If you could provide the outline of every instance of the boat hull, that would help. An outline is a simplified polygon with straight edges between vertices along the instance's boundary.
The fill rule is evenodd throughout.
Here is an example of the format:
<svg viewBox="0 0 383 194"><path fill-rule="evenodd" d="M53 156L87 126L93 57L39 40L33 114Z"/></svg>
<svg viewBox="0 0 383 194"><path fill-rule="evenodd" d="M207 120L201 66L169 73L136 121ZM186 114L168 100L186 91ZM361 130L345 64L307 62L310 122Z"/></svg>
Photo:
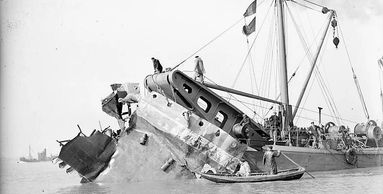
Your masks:
<svg viewBox="0 0 383 194"><path fill-rule="evenodd" d="M356 168L360 168L375 167L382 166L383 162L383 148L366 148L361 151L356 151L356 160L355 164L349 164L346 160L346 153L342 151L331 150L327 149L316 149L303 147L279 146L275 145L272 149L279 150L283 153L280 157L276 158L278 169L286 169L296 167L297 165L290 161L288 158L292 159L295 162L306 169L308 171L322 171L339 170ZM261 171L265 169L262 163L263 152L253 151L246 151L245 156L254 171ZM287 157L283 156L286 155Z"/></svg>
<svg viewBox="0 0 383 194"><path fill-rule="evenodd" d="M284 181L300 179L303 175L305 173L305 169L303 168L297 168L295 169L290 169L278 172L279 173L274 175L270 175L263 173L253 173L248 176L242 176L244 177L233 175L211 174L204 173L200 176L208 180L218 183L242 183L257 182L278 181Z"/></svg>

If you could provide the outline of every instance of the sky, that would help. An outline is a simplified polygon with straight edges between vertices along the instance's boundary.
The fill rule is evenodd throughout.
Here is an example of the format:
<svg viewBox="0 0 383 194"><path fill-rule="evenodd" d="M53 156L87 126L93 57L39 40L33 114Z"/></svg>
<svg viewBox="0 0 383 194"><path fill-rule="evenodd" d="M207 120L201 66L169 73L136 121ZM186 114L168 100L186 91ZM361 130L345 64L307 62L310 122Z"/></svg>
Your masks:
<svg viewBox="0 0 383 194"><path fill-rule="evenodd" d="M114 83L137 82L142 83L145 76L153 72L151 57L157 57L164 67L173 67L185 59L241 18L243 13L251 1L245 0L178 1L174 0L148 1L115 0L111 1L89 0L1 0L1 125L1 156L17 158L28 154L28 146L31 145L35 158L37 152L47 147L48 153L58 154L60 148L56 140L72 139L77 133L77 123L87 135L94 129L99 129L99 121L103 127L110 126L117 130L117 122L101 110L101 99L111 93L110 84ZM383 56L383 0L312 0L336 10L353 66L359 79L371 118L382 120L381 101L379 95L380 85L377 59ZM198 53L204 61L208 77L222 85L231 86L247 52L246 38L241 32L243 21ZM335 54L329 54L328 60L323 59L322 72L326 77L343 117L361 122L365 121L347 60L340 62ZM319 106L325 106L319 92L307 96L314 106L307 103L305 107L314 110ZM247 73L239 78L237 89L249 90ZM261 22L261 8L267 8L271 0L265 0L264 4L258 8L257 29ZM188 60L178 69L188 71L193 70L193 60ZM292 104L295 104L296 92L291 88ZM301 20L307 12L302 9L298 9ZM262 48L257 46L254 52L265 53ZM327 47L332 51L336 50L329 43ZM313 25L324 21L314 19ZM296 47L289 47L289 53ZM248 38L254 38L254 34ZM340 47L344 47L342 41ZM257 63L262 61L253 60Z"/></svg>

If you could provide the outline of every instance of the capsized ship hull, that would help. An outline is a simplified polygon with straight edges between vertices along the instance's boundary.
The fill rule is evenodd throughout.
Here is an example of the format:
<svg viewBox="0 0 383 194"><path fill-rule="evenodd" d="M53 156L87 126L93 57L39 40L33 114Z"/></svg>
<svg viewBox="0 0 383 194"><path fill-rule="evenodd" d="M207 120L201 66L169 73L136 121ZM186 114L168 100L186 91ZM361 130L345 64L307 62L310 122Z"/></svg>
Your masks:
<svg viewBox="0 0 383 194"><path fill-rule="evenodd" d="M176 161L164 171L161 168L168 159L173 157L172 153L165 144L161 143L164 140L150 132L156 130L148 122L134 114L132 115L132 119L135 125L128 133L124 133L118 142L117 149L111 160L107 169L99 175L96 181L101 182L114 182L112 183L125 182L150 181L180 179L190 179L195 178L194 174L186 168L185 164ZM141 145L140 143L144 134L148 134L148 139L145 145Z"/></svg>
<svg viewBox="0 0 383 194"><path fill-rule="evenodd" d="M187 110L183 107L176 103L168 101L165 97L155 92L153 92L141 99L135 112L130 118L129 127L118 140L117 149L110 161L107 168L100 174L96 181L104 182L161 180L185 178L195 178L195 173L199 174L206 164L211 168L218 172L234 172L248 146L240 142L221 129ZM143 142L145 135L148 139Z"/></svg>

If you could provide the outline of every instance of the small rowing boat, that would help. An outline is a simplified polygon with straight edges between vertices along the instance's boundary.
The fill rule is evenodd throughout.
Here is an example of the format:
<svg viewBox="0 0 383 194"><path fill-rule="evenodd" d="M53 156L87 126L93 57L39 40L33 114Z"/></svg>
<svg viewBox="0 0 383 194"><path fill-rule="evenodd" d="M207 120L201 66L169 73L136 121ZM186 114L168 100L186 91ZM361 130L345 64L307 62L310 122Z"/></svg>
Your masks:
<svg viewBox="0 0 383 194"><path fill-rule="evenodd" d="M222 174L218 173L216 174L206 173L202 173L201 176L202 177L208 180L218 183L235 183L256 182L277 181L283 181L299 179L302 177L305 172L304 168L300 167L300 168L289 169L280 171L276 174L271 175L266 173L252 173L248 176L240 176L233 174Z"/></svg>

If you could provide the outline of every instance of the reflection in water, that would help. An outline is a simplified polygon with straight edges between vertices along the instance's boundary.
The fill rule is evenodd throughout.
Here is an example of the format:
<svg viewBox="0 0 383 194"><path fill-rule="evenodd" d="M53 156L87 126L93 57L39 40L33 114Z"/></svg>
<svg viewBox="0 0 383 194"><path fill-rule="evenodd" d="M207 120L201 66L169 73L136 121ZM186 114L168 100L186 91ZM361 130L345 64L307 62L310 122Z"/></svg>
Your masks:
<svg viewBox="0 0 383 194"><path fill-rule="evenodd" d="M63 188L58 190L57 193L75 193L80 194L85 193L83 194L94 193L101 193L99 194L106 193L111 193L111 189L110 189L109 185L105 185L100 183L86 183L88 184L84 184L76 186L69 187Z"/></svg>

